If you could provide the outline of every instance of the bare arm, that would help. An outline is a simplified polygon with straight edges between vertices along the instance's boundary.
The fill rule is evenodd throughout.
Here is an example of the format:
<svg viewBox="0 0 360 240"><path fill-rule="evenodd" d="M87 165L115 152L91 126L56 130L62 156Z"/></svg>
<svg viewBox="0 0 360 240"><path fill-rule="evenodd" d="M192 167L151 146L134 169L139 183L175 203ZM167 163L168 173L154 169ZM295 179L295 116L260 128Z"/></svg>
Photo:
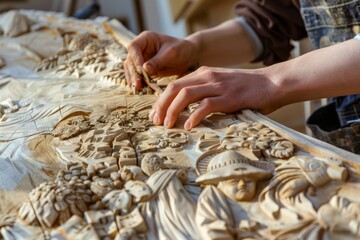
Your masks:
<svg viewBox="0 0 360 240"><path fill-rule="evenodd" d="M142 33L132 41L128 47L128 55L125 61L125 69L126 77L129 85L134 84L138 90L141 88L141 68L143 67L149 76L163 76L179 74L180 75L186 72L191 66L198 65L207 65L214 66L236 64L253 60L256 56L254 46L242 25L233 20L230 20L214 28L198 32L184 39L179 39L164 35L148 31Z"/></svg>
<svg viewBox="0 0 360 240"><path fill-rule="evenodd" d="M232 19L221 24L211 29L203 30L193 34L186 38L188 40L196 45L198 49L198 55L197 59L199 65L212 66L228 66L251 61L256 58L255 46L246 30L243 26L234 19Z"/></svg>
<svg viewBox="0 0 360 240"><path fill-rule="evenodd" d="M197 125L204 117L213 112L232 112L243 109L254 109L266 114L288 104L301 101L360 93L360 43L356 40L350 40L334 46L315 51L291 60L264 68L251 70L214 68L204 67L170 84L155 104L150 116L156 125L163 124L167 127L172 127L181 111L190 103L201 101L199 107L191 114L184 127L188 130Z"/></svg>
<svg viewBox="0 0 360 240"><path fill-rule="evenodd" d="M360 42L354 39L329 47L317 50L281 64L274 65L269 69L272 73L275 84L279 86L278 98L282 105L301 101L331 97L348 95L360 93Z"/></svg>

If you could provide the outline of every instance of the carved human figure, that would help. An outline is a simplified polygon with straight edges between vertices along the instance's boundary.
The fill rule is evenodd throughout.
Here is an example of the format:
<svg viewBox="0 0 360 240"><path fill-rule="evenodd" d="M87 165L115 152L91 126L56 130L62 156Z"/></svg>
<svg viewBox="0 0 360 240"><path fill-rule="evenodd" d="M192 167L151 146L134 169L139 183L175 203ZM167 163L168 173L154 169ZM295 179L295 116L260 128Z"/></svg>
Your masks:
<svg viewBox="0 0 360 240"><path fill-rule="evenodd" d="M269 179L272 175L273 166L264 162L258 162L247 159L246 157L235 151L226 151L219 154L210 161L206 173L200 176L196 180L197 183L208 185L215 185L227 196L236 201L247 201L252 200L256 192L256 182L266 179Z"/></svg>
<svg viewBox="0 0 360 240"><path fill-rule="evenodd" d="M322 160L311 157L301 156L296 156L276 168L275 175L270 182L259 195L260 207L267 217L272 221L276 221L280 224L286 224L290 221L296 223L303 219L312 219L316 218L316 211L319 205L327 201L332 194L336 194L338 186L346 180L348 175L347 169L337 162L332 160Z"/></svg>
<svg viewBox="0 0 360 240"><path fill-rule="evenodd" d="M195 223L195 215L196 203L185 189L179 176L182 170L159 170L151 175L146 184L151 188L152 194L148 201L143 202L139 204L139 209L145 220L148 230L146 234L146 239L201 239Z"/></svg>
<svg viewBox="0 0 360 240"><path fill-rule="evenodd" d="M202 233L203 239L230 239L250 237L256 237L257 233L255 231L258 225L245 209L251 206L251 201L255 198L257 190L257 182L271 178L274 167L269 163L249 160L238 152L234 151L225 151L215 156L209 161L206 172L199 176L195 181L206 186L199 197L196 214L196 222Z"/></svg>
<svg viewBox="0 0 360 240"><path fill-rule="evenodd" d="M328 234L332 234L336 235L342 239L347 238L353 237L353 239L358 239L360 236L360 202L355 202L343 197L335 195L331 198L327 204L322 205L319 209L317 213L319 224L324 230L330 230Z"/></svg>
<svg viewBox="0 0 360 240"><path fill-rule="evenodd" d="M319 239L323 240L330 239L347 239L352 240L359 239L360 235L360 203L342 196L333 195L327 203L323 204L317 211L313 218L309 219L301 219L297 222L289 222L284 225L279 225L273 228L268 229L264 235L273 239L301 239L306 240Z"/></svg>
<svg viewBox="0 0 360 240"><path fill-rule="evenodd" d="M149 176L150 176L155 172L164 169L166 169L166 167L164 164L164 159L155 153L148 153L147 155L146 153L141 161L141 168L144 173Z"/></svg>

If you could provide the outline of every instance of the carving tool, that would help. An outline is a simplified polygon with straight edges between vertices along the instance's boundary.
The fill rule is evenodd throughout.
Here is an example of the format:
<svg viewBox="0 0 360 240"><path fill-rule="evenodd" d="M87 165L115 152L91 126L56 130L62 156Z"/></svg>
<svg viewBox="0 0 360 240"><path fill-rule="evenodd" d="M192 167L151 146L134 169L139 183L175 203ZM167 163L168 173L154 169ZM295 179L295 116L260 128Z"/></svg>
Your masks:
<svg viewBox="0 0 360 240"><path fill-rule="evenodd" d="M144 76L144 80L148 86L152 89L158 94L161 95L159 94L163 93L163 91L156 83L155 84L153 80L151 80L143 68L142 69L142 75Z"/></svg>

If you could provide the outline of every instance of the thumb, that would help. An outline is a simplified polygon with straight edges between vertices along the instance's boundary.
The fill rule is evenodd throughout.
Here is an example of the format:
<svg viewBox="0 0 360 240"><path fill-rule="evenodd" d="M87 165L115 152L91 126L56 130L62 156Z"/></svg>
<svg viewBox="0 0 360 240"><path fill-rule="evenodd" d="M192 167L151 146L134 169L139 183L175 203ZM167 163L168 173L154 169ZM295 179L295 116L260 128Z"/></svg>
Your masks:
<svg viewBox="0 0 360 240"><path fill-rule="evenodd" d="M160 72L161 72L168 62L166 55L160 53L158 54L144 63L143 67L150 77L151 76L158 76Z"/></svg>

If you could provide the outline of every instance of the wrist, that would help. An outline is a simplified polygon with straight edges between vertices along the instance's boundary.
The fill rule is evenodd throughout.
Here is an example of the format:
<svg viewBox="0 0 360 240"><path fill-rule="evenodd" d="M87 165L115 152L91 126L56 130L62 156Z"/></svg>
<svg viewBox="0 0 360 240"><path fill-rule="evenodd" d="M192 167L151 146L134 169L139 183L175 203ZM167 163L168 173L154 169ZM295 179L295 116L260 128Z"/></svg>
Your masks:
<svg viewBox="0 0 360 240"><path fill-rule="evenodd" d="M201 54L202 50L202 32L200 31L186 37L185 40L189 42L191 44L192 48L192 52L190 53L192 57L190 61L190 65L189 70L195 70L199 67L201 66L200 59Z"/></svg>
<svg viewBox="0 0 360 240"><path fill-rule="evenodd" d="M296 102L303 101L303 92L301 88L301 84L293 73L292 69L294 68L294 62L290 61L286 61L286 62L275 64L266 68L266 73L268 80L269 78L273 87L272 90L272 94L275 102L279 107Z"/></svg>

